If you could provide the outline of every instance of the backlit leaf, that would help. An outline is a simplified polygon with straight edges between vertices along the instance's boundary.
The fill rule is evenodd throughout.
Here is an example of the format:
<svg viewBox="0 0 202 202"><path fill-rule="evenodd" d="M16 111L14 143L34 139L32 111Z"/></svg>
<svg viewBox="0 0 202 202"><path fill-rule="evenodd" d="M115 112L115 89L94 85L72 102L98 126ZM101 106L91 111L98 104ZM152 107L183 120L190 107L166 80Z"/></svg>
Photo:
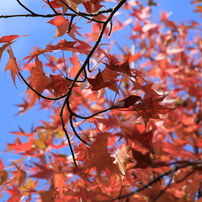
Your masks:
<svg viewBox="0 0 202 202"><path fill-rule="evenodd" d="M47 85L51 83L50 80L45 74L43 70L42 62L37 58L35 60L35 66L30 69L30 84L39 94L43 94L41 93L43 92Z"/></svg>
<svg viewBox="0 0 202 202"><path fill-rule="evenodd" d="M66 191L68 190L68 186L66 182L66 176L65 178L64 173L57 173L54 175L53 182L54 180L54 185L55 189L59 192L60 196L63 196Z"/></svg>
<svg viewBox="0 0 202 202"><path fill-rule="evenodd" d="M102 78L102 74L103 73L99 72L94 79L90 78L88 78L88 82L91 84L92 88L91 87L92 91L97 91L103 88L108 87L112 85L117 81L118 81L117 79L113 79L104 81L103 76Z"/></svg>
<svg viewBox="0 0 202 202"><path fill-rule="evenodd" d="M15 57L11 48L10 46L7 50L7 51L9 54L9 59L6 65L5 70L6 71L10 70L10 71L12 78L13 81L16 87L16 80L15 82L16 76L17 74L18 76L18 71L20 70Z"/></svg>
<svg viewBox="0 0 202 202"><path fill-rule="evenodd" d="M53 93L55 97L61 96L62 95L66 93L67 93L69 87L71 83L72 82L64 78L59 75L50 75L50 80L51 80L50 84L45 87L48 89L53 89Z"/></svg>

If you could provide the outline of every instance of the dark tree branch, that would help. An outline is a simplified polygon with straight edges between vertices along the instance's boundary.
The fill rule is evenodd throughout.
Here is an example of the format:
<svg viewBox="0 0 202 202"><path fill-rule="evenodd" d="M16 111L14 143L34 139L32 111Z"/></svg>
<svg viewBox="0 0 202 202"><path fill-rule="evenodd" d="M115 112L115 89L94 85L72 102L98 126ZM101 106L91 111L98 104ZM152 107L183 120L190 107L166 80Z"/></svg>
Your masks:
<svg viewBox="0 0 202 202"><path fill-rule="evenodd" d="M71 31L72 27L71 27L73 22L74 16L71 16L68 29L67 33L69 33Z"/></svg>
<svg viewBox="0 0 202 202"><path fill-rule="evenodd" d="M81 12L67 13L61 14L63 13L57 13L55 10L54 14L39 14L34 12L30 10L26 7L25 7L27 11L31 13L32 14L23 14L7 15L0 15L0 18L6 18L23 17L37 17L46 18L50 18L58 16L67 16L76 17L80 16L86 18L88 20L100 23L104 23L104 21L102 21L92 18L101 14L109 13L113 10L111 9L107 9L98 11L94 13L87 13Z"/></svg>
<svg viewBox="0 0 202 202"><path fill-rule="evenodd" d="M86 67L88 67L90 59L99 45L101 41L108 23L110 23L110 31L109 35L110 35L112 28L112 19L114 15L118 10L126 1L127 0L122 0L112 9L108 9L104 11L99 11L93 14L90 14L77 12L72 9L62 0L61 1L75 14L64 14L64 16L68 16L67 15L71 16L70 24L68 32L69 30L70 32L72 21L73 23L73 18L77 16L80 16L86 19L100 23L104 23L101 29L97 39L93 47L87 56L83 64L74 79L73 79L71 84L66 94L62 96L56 98L52 98L45 96L44 96L36 91L25 79L22 75L20 71L18 71L18 73L23 82L34 92L40 97L50 100L55 100L53 101L59 100L63 98L65 98L59 115L61 120L62 127L68 141L74 164L77 167L76 161L70 139L66 129L65 124L63 117L64 111L64 109L66 106L70 114L69 119L71 128L78 139L83 142L83 143L88 145L88 143L83 140L77 133L75 128L73 124L73 116L83 119L88 119L105 112L115 108L114 106L111 107L101 111L95 113L89 116L84 117L77 114L72 111L70 105L70 97L72 93L73 88L78 81L79 76L84 72L85 77L83 82L86 80L87 76L86 71ZM17 0L21 6L31 13L32 14L25 15L27 17L52 17L56 16L61 15L61 13L57 13L51 5L49 1L48 2L48 3L50 7L54 12L54 14L43 15L37 14L31 11L26 7L18 0ZM100 14L104 12L105 14L106 12L110 12L109 16L108 17L105 21L99 21L92 19L86 16L91 16L91 17L99 15ZM14 16L2 16L5 17L16 17L16 15L12 15Z"/></svg>
<svg viewBox="0 0 202 202"><path fill-rule="evenodd" d="M73 82L71 84L67 93L67 96L65 100L61 109L60 114L61 119L63 126L63 130L65 127L63 118L63 114L65 106L66 106L70 114L70 119L71 119L73 115L77 117L81 118L81 117L72 111L70 105L70 96L74 86L75 85L77 80L81 74L85 69L88 64L90 59L98 46L102 39L103 35L108 23L111 21L113 16L117 11L126 1L127 0L122 0L115 6L107 19L103 25L103 26L98 37L96 42L92 49L89 53L82 66L75 77ZM70 149L73 157L73 160L76 166L77 166L73 152L72 146ZM70 120L70 123L74 132L76 132L74 126L73 128L73 124ZM98 112L91 116L89 116L89 118L96 115L97 114L102 112ZM68 135L66 130L65 129L65 133L68 139L69 139ZM113 108L114 107L107 109L108 110ZM107 110L102 111L103 112Z"/></svg>
<svg viewBox="0 0 202 202"><path fill-rule="evenodd" d="M70 125L74 133L78 139L82 142L87 145L90 145L80 137L76 131L75 126L74 128L72 117L73 119L73 115L70 115L69 119L70 121Z"/></svg>
<svg viewBox="0 0 202 202"><path fill-rule="evenodd" d="M65 101L67 104L69 112L75 116L78 116L76 117L80 118L77 114L73 113L70 107L70 105L69 101L72 90L76 82L76 81L79 77L82 72L86 67L88 64L90 59L100 43L102 39L103 35L108 23L111 21L114 15L118 10L126 1L127 0L122 0L115 6L103 25L103 26L95 43L93 47L89 53L82 66L75 77L74 81L71 84L67 93L67 97L66 97ZM91 117L90 115L89 119Z"/></svg>
<svg viewBox="0 0 202 202"><path fill-rule="evenodd" d="M72 147L70 139L66 129L63 117L63 111L65 106L63 105L61 109L60 116L60 118L63 130L65 134L68 141L68 142L70 149L70 153L71 151L73 161L75 166L78 167L78 165L77 165L73 149L73 147Z"/></svg>
<svg viewBox="0 0 202 202"><path fill-rule="evenodd" d="M59 100L66 97L66 95L61 96L59 97L53 98L45 96L37 92L26 80L22 75L20 71L18 71L18 73L20 77L27 86L28 87L40 97L48 100L53 100L54 101Z"/></svg>
<svg viewBox="0 0 202 202"><path fill-rule="evenodd" d="M160 190L162 191L151 200L154 202L159 198L159 197L165 193L165 192L169 187L173 180L173 177L176 171L176 166L174 170L173 168L169 181L166 186L163 190Z"/></svg>
<svg viewBox="0 0 202 202"><path fill-rule="evenodd" d="M61 13L53 14L40 14L34 13L36 14L23 14L7 15L0 15L0 18L7 18L22 17L35 17L33 18L37 17L46 18L50 18L58 16L61 16L62 14ZM73 16L77 17L75 16L78 16L72 13L68 13L64 14L64 16Z"/></svg>
<svg viewBox="0 0 202 202"><path fill-rule="evenodd" d="M78 16L80 16L88 20L93 21L100 23L104 23L104 21L102 21L95 19L92 18L87 16L86 13L78 12L72 9L67 3L62 0L59 0L66 6L67 6L69 10L70 10Z"/></svg>
<svg viewBox="0 0 202 202"><path fill-rule="evenodd" d="M110 29L108 35L109 36L110 36L112 31L113 25L112 20L110 20Z"/></svg>
<svg viewBox="0 0 202 202"><path fill-rule="evenodd" d="M21 3L20 0L16 0L19 4L19 5L25 9L26 10L33 15L37 14L35 13L24 5L24 4Z"/></svg>
<svg viewBox="0 0 202 202"><path fill-rule="evenodd" d="M149 183L135 191L131 192L130 193L119 196L112 199L109 201L114 201L118 199L125 198L140 192L144 190L145 189L149 188L149 187L163 178L163 177L173 173L174 172L178 171L179 169L184 168L190 166L194 166L194 167L193 171L195 172L197 170L202 168L202 163L201 161L198 161L194 162L187 162L186 164L182 165L178 165L171 169L163 173Z"/></svg>
<svg viewBox="0 0 202 202"><path fill-rule="evenodd" d="M50 2L50 0L47 0L49 6L55 14L59 14L58 13L53 7Z"/></svg>

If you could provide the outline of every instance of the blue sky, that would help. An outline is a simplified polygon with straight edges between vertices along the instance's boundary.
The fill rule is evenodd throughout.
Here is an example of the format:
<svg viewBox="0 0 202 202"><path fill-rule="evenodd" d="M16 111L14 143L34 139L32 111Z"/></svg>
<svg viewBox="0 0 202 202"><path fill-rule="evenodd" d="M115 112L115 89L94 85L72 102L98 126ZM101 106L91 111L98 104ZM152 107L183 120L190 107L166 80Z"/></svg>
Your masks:
<svg viewBox="0 0 202 202"><path fill-rule="evenodd" d="M4 52L0 66L0 90L1 94L0 109L1 116L0 127L0 133L1 137L0 146L0 153L5 163L8 159L15 158L15 156L8 153L3 153L6 143L11 142L16 136L9 134L9 131L17 131L19 126L25 131L29 132L33 124L36 125L39 123L39 120L46 116L47 112L45 111L39 111L34 108L30 110L26 113L20 116L13 116L18 113L18 109L15 105L22 102L22 93L26 90L26 86L21 83L22 82L17 82L17 88L14 86L9 72L4 73L5 64L8 58L7 54ZM24 57L29 55L32 50L32 46L40 46L42 47L50 42L54 36L55 31L55 27L51 25L46 23L47 19L37 18L13 18L9 19L0 19L0 37L7 35L17 34L18 35L30 35L18 39L13 46L12 46L16 57L20 60ZM153 18L156 19L158 18L160 9L161 10L173 13L170 17L171 20L175 20L178 22L185 20L193 20L200 21L199 14L192 14L193 6L190 6L190 0L156 0L159 4L158 8L153 7ZM19 6L15 0L6 0L0 8L0 15L13 14L22 14L28 13ZM25 0L24 1L28 7L33 8L34 11L42 13L47 11L47 8L41 8L43 4L40 0L31 1Z"/></svg>

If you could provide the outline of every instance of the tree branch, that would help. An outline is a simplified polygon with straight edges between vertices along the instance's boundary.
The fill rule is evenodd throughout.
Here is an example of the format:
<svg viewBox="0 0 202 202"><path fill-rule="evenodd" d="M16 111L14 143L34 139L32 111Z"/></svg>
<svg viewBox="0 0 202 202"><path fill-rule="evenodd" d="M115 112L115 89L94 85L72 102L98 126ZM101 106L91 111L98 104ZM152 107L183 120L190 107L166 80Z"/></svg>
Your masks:
<svg viewBox="0 0 202 202"><path fill-rule="evenodd" d="M171 169L163 173L149 183L142 187L137 190L130 193L119 196L112 199L109 201L114 201L118 199L125 198L140 192L149 187L163 178L163 177L173 173L174 172L178 171L179 169L184 168L190 166L194 166L199 165L199 166L194 168L193 171L197 171L195 170L200 169L202 168L202 163L201 161L198 161L194 162L189 162L186 164L182 165L178 165Z"/></svg>
<svg viewBox="0 0 202 202"><path fill-rule="evenodd" d="M21 3L20 0L16 0L19 4L19 5L25 9L26 10L33 15L37 14L35 13L24 5L24 4Z"/></svg>
<svg viewBox="0 0 202 202"><path fill-rule="evenodd" d="M49 6L55 14L59 14L58 13L53 7L50 2L50 0L47 0Z"/></svg>

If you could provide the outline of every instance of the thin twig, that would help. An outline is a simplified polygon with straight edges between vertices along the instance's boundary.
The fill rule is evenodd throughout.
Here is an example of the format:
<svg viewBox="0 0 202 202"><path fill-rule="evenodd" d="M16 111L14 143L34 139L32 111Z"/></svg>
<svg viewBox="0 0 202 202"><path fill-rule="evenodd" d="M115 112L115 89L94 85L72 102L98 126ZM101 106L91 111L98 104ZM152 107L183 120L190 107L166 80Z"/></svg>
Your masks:
<svg viewBox="0 0 202 202"><path fill-rule="evenodd" d="M73 120L72 119L73 115L70 115L69 120L70 121L70 125L74 133L78 139L82 142L87 145L90 145L80 137L76 131L76 130L73 124Z"/></svg>
<svg viewBox="0 0 202 202"><path fill-rule="evenodd" d="M50 0L47 0L49 6L55 14L59 14L58 13L55 9L50 2Z"/></svg>
<svg viewBox="0 0 202 202"><path fill-rule="evenodd" d="M92 72L90 68L90 59L87 64L87 68L88 72Z"/></svg>
<svg viewBox="0 0 202 202"><path fill-rule="evenodd" d="M173 177L176 171L176 169L173 169L173 170L170 177L169 181L166 186L163 190L160 190L162 191L151 200L154 202L161 196L161 195L165 193L165 192L169 187L171 184L173 180Z"/></svg>
<svg viewBox="0 0 202 202"><path fill-rule="evenodd" d="M95 43L93 47L89 53L82 66L75 77L75 79L71 84L68 91L66 100L69 111L70 110L69 112L75 116L79 117L71 110L69 101L71 93L73 89L74 84L75 86L76 81L79 77L81 73L86 67L90 59L100 43L102 39L103 35L108 23L112 20L112 18L114 15L118 10L126 1L127 0L121 0L113 9L109 16L106 20L103 26ZM91 115L89 118L92 117Z"/></svg>
<svg viewBox="0 0 202 202"><path fill-rule="evenodd" d="M119 196L112 199L109 201L114 201L118 199L125 198L140 192L145 189L162 179L163 177L168 175L172 173L173 173L174 169L175 171L175 172L180 169L183 168L190 166L196 165L200 164L200 166L199 166L193 170L195 171L196 169L200 169L202 166L201 167L201 162L199 161L200 162L196 161L198 162L190 162L184 165L179 166L175 166L175 167L163 173L149 183L148 183L144 186L135 191L131 192L130 193Z"/></svg>
<svg viewBox="0 0 202 202"><path fill-rule="evenodd" d="M67 13L61 14L63 13L46 14L41 14L35 13L30 10L31 12L31 14L19 14L11 15L13 14L9 15L0 15L0 18L5 18L22 17L35 17L50 18L63 15L64 16L73 16L71 17L82 16L82 17L87 16L85 17L89 16L88 20L100 23L104 23L104 21L100 21L96 19L92 18L93 17L104 13L108 13L111 12L112 9L107 9L105 10L101 10L95 13L88 13L78 12L77 14L73 13Z"/></svg>
<svg viewBox="0 0 202 202"><path fill-rule="evenodd" d="M61 96L59 97L53 98L44 96L36 91L25 79L20 72L19 70L18 73L20 77L27 86L28 87L40 97L48 100L53 100L54 101L59 100L66 97L66 95Z"/></svg>
<svg viewBox="0 0 202 202"><path fill-rule="evenodd" d="M110 36L112 31L113 25L113 23L111 19L110 22L110 27L109 31L108 36Z"/></svg>
<svg viewBox="0 0 202 202"><path fill-rule="evenodd" d="M102 21L95 19L91 18L93 17L89 17L85 14L87 13L78 12L71 8L65 1L61 0L60 1L66 6L67 6L69 10L70 10L78 16L80 16L88 20L93 21L100 23L104 23L106 21Z"/></svg>
<svg viewBox="0 0 202 202"><path fill-rule="evenodd" d="M63 118L63 113L65 105L63 105L60 112L60 116L59 114L61 122L63 130L65 134L69 144L70 152L71 152L73 161L76 167L78 167L78 165L77 165L74 153L73 148L71 144L71 142L69 136L65 127L64 119Z"/></svg>
<svg viewBox="0 0 202 202"><path fill-rule="evenodd" d="M21 3L20 0L17 0L17 1L20 5L22 7L26 10L33 15L37 14L35 13L24 5L24 4Z"/></svg>
<svg viewBox="0 0 202 202"><path fill-rule="evenodd" d="M71 31L72 27L71 27L73 22L74 16L71 16L68 29L67 32L68 33Z"/></svg>
<svg viewBox="0 0 202 202"><path fill-rule="evenodd" d="M0 15L0 18L7 18L22 17L35 17L33 18L38 17L45 18L49 18L64 15L60 13L54 14L39 14L36 13L32 14L23 14L7 15ZM75 14L71 13L67 13L63 16L76 16Z"/></svg>

